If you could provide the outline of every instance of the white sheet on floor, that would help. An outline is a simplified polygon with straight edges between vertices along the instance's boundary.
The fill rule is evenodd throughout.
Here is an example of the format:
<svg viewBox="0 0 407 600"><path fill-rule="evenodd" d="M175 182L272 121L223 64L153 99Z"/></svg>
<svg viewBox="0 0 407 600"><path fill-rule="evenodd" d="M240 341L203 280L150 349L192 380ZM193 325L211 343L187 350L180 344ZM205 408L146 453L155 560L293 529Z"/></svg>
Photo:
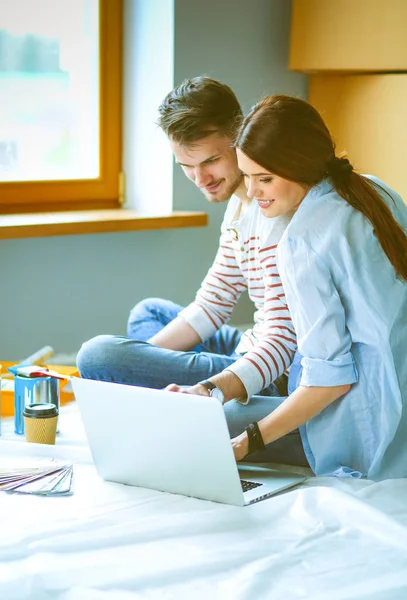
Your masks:
<svg viewBox="0 0 407 600"><path fill-rule="evenodd" d="M0 598L6 600L125 600L129 599L166 600L253 600L269 598L273 600L340 600L344 599L403 600L407 597L407 480L391 480L378 483L367 481L310 478L299 487L249 507L241 508L101 481L95 472L75 404L61 411L61 431L55 447L41 446L14 441L11 421L3 423L4 435L0 442L0 465L38 456L55 457L75 462L75 494L69 497L49 498L0 493Z"/></svg>

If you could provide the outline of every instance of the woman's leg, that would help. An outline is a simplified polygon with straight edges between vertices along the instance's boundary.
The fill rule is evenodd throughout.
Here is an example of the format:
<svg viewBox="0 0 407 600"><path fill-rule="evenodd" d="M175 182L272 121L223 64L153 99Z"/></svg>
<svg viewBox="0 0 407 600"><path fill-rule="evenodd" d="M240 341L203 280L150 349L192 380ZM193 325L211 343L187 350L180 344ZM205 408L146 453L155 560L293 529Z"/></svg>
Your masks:
<svg viewBox="0 0 407 600"><path fill-rule="evenodd" d="M207 352L186 352L169 350L147 343L118 336L100 335L83 344L77 356L77 364L82 378L102 380L159 389L164 387L171 383L182 385L193 385L222 371L238 359L238 355L229 356Z"/></svg>
<svg viewBox="0 0 407 600"><path fill-rule="evenodd" d="M227 422L231 438L235 437L243 432L250 423L259 421L278 407L284 400L284 398L261 396L253 396L247 405L243 405L234 400L227 402L224 406ZM250 462L270 462L309 467L309 464L306 458L298 429L267 445L264 451L251 454L247 456L244 460Z"/></svg>
<svg viewBox="0 0 407 600"><path fill-rule="evenodd" d="M127 326L127 334L130 339L141 341L146 341L161 330L176 317L183 307L171 301L159 298L148 298L135 305L130 314ZM228 356L232 355L239 342L242 333L237 328L225 325L210 338L193 349L194 352L210 352Z"/></svg>

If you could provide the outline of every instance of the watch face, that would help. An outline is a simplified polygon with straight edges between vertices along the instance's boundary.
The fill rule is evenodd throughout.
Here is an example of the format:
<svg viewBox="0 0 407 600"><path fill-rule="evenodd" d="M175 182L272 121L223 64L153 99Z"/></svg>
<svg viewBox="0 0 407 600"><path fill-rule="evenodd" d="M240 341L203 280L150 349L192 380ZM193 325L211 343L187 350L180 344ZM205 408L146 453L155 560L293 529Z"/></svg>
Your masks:
<svg viewBox="0 0 407 600"><path fill-rule="evenodd" d="M221 404L224 404L224 394L220 388L214 387L215 388L211 390L210 395L210 396L215 398L219 400Z"/></svg>

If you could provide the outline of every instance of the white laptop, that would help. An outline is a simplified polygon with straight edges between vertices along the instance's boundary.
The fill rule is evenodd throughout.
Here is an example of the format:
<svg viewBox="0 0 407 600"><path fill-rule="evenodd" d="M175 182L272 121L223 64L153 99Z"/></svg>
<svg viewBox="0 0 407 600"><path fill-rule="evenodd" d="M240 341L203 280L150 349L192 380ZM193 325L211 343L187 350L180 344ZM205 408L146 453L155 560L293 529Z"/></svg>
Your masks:
<svg viewBox="0 0 407 600"><path fill-rule="evenodd" d="M242 463L236 464L223 408L218 400L214 398L77 378L70 378L82 418L96 468L100 476L106 480L213 501L242 506L254 503L302 482L306 477L293 473L283 472Z"/></svg>

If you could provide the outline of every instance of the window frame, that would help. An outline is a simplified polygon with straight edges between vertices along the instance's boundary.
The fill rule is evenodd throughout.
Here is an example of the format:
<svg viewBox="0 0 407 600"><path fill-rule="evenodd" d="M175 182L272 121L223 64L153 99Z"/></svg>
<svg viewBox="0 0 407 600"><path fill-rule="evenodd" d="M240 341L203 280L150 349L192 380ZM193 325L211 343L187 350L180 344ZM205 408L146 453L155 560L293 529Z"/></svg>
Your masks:
<svg viewBox="0 0 407 600"><path fill-rule="evenodd" d="M100 175L97 179L87 180L70 180L19 182L0 182L0 214L7 214L75 210L104 209L120 208L121 202L122 140L122 92L123 0L100 0L99 19L99 80L100 84L99 107L100 144L99 148L100 168Z"/></svg>

